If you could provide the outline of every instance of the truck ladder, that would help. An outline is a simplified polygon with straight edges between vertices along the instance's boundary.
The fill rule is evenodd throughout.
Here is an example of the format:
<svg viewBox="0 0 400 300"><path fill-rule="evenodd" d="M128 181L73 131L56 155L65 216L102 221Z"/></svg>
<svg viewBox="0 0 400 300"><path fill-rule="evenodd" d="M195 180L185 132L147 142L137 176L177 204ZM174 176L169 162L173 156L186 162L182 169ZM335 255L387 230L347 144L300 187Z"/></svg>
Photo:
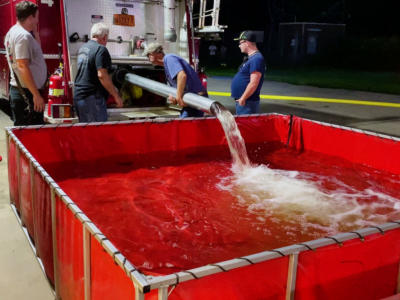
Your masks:
<svg viewBox="0 0 400 300"><path fill-rule="evenodd" d="M215 0L211 1L205 0L199 0L199 14L193 15L193 19L198 21L197 25L195 28L195 33L222 33L227 26L219 25L220 0ZM206 25L206 18L211 19L211 25L208 21ZM211 2L213 2L212 9L207 9L207 7L210 7ZM192 0L192 8L194 3L194 1ZM197 8L197 2L195 7Z"/></svg>

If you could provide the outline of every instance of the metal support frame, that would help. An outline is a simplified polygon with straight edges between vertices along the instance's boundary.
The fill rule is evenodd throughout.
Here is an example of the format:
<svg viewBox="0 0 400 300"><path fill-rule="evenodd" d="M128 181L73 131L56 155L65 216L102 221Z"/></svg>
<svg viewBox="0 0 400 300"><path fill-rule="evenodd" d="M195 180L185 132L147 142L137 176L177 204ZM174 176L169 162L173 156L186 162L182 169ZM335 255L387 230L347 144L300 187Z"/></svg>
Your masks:
<svg viewBox="0 0 400 300"><path fill-rule="evenodd" d="M57 224L56 219L56 203L55 190L52 186L51 189L51 208L52 230L52 235L53 255L54 277L55 294L56 298L57 299L61 299L59 293L58 273L57 246L57 235L56 228Z"/></svg>
<svg viewBox="0 0 400 300"><path fill-rule="evenodd" d="M9 153L10 143L11 137L7 129L6 132L6 145L7 161L7 167L10 168L10 160ZM9 201L10 205L12 205L11 198L11 189L9 189Z"/></svg>
<svg viewBox="0 0 400 300"><path fill-rule="evenodd" d="M35 183L34 169L33 162L30 158L29 160L29 164L30 178L30 187L31 199L32 211L34 215L35 209L35 205L36 207L35 200L35 195L34 191ZM33 225L34 228L36 228L36 224L35 219L36 218L32 217ZM37 252L36 255L37 257Z"/></svg>
<svg viewBox="0 0 400 300"><path fill-rule="evenodd" d="M400 294L400 261L399 264L397 279L397 284L396 293L399 294Z"/></svg>
<svg viewBox="0 0 400 300"><path fill-rule="evenodd" d="M82 226L83 230L83 248L84 270L84 299L86 300L90 300L91 298L91 235L87 228L84 225Z"/></svg>
<svg viewBox="0 0 400 300"><path fill-rule="evenodd" d="M145 299L144 294L145 293L141 292L138 285L134 284L135 292L135 300L143 300Z"/></svg>
<svg viewBox="0 0 400 300"><path fill-rule="evenodd" d="M299 253L294 253L290 255L289 260L289 265L287 281L286 296L285 300L294 300L296 283L297 274L298 260Z"/></svg>
<svg viewBox="0 0 400 300"><path fill-rule="evenodd" d="M14 195L14 199L15 205L17 201L18 203L19 209L21 209L21 200L20 202L21 194L21 190L20 169L20 152L21 150L17 146L17 144L15 148L16 154L16 160L17 178L17 182L18 190L16 195ZM21 219L21 223L24 227L24 224L22 218ZM17 212L20 214L21 214L21 212Z"/></svg>
<svg viewBox="0 0 400 300"><path fill-rule="evenodd" d="M167 300L168 298L168 287L170 286L163 286L158 289L158 300Z"/></svg>

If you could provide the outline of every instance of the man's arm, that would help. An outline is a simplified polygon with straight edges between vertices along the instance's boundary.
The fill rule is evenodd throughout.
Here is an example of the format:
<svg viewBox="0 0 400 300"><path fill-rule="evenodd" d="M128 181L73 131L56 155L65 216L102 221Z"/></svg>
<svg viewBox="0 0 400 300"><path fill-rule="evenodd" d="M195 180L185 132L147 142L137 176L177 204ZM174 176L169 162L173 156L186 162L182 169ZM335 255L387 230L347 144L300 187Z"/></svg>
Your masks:
<svg viewBox="0 0 400 300"><path fill-rule="evenodd" d="M180 106L186 106L184 102L183 101L183 94L185 91L187 76L184 70L180 71L176 77L177 84L176 85L176 100Z"/></svg>
<svg viewBox="0 0 400 300"><path fill-rule="evenodd" d="M33 76L29 68L29 59L16 59L18 71L21 77L20 79L33 95L34 110L38 112L42 112L44 109L45 105L44 100L40 94L39 91L36 86L34 81Z"/></svg>
<svg viewBox="0 0 400 300"><path fill-rule="evenodd" d="M117 104L116 106L119 107L123 107L123 102L116 88L113 84L111 78L108 73L107 69L103 68L97 70L97 74L100 82L105 89L113 96Z"/></svg>
<svg viewBox="0 0 400 300"><path fill-rule="evenodd" d="M177 75L177 94L175 100L181 107L186 106L183 100L183 97L187 79L187 75L186 75L185 71L181 70ZM174 102L173 100L172 102Z"/></svg>
<svg viewBox="0 0 400 300"><path fill-rule="evenodd" d="M254 93L257 88L259 83L262 76L262 75L260 72L256 71L250 74L250 81L241 97L237 100L236 100L239 104L239 105L243 106L246 104L246 100Z"/></svg>

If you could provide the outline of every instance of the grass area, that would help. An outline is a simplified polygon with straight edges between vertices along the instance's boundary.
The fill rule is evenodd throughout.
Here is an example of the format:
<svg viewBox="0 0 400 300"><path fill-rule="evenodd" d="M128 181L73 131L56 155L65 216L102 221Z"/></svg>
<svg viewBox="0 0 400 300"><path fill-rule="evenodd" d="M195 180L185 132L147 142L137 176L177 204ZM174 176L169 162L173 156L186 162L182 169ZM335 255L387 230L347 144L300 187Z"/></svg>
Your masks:
<svg viewBox="0 0 400 300"><path fill-rule="evenodd" d="M374 72L332 69L316 68L304 68L282 69L272 68L266 71L265 79L275 81L285 82L300 85L307 85L325 88L335 88L366 91L394 94L400 94L400 73L392 72ZM222 69L212 68L214 69L207 69L206 72L209 76L233 76L237 70L228 68Z"/></svg>

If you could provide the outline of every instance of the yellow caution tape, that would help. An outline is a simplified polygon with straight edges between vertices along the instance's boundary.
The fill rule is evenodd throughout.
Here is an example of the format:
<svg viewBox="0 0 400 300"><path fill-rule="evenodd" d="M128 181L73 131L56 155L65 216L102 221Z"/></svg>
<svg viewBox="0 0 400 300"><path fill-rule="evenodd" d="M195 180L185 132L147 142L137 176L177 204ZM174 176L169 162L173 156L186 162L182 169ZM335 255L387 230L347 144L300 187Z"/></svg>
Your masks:
<svg viewBox="0 0 400 300"><path fill-rule="evenodd" d="M363 105L372 106L393 107L400 108L400 103L385 102L357 100L340 99L328 98L306 97L289 96L269 95L260 95L260 99L280 100L285 101L297 101L318 102L333 103L346 104ZM208 94L215 96L224 96L229 97L232 95L228 92L221 92L209 91Z"/></svg>

